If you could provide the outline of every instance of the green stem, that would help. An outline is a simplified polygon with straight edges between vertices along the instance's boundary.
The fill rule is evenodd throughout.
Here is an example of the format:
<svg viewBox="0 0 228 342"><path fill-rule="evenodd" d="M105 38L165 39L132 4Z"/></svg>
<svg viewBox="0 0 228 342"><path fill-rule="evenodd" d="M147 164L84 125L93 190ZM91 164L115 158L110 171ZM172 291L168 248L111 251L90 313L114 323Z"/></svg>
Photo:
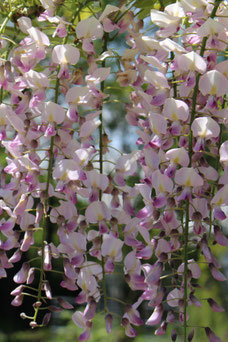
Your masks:
<svg viewBox="0 0 228 342"><path fill-rule="evenodd" d="M8 15L4 20L0 28L0 35L3 33L8 22L11 18L14 13L14 11L11 11Z"/></svg>
<svg viewBox="0 0 228 342"><path fill-rule="evenodd" d="M99 117L101 123L99 127L99 171L101 175L103 172L103 161L104 163L103 156L103 110L101 110L101 113ZM105 261L103 255L101 260L102 272L102 282L104 301L104 309L106 314L108 312L107 299L106 280L105 274L105 270L104 265L105 267ZM104 37L103 51L107 51L107 34L105 34ZM101 91L104 92L105 84L104 86L104 82L105 81L101 82ZM102 190L100 190L99 193L99 199L101 202L102 198ZM105 67L105 59L102 63L102 67ZM101 245L103 241L103 236L101 236Z"/></svg>
<svg viewBox="0 0 228 342"><path fill-rule="evenodd" d="M163 11L164 11L164 7L165 9L163 0L159 0L160 5L160 9L158 10Z"/></svg>
<svg viewBox="0 0 228 342"><path fill-rule="evenodd" d="M177 98L177 83L174 81L176 81L175 77L175 73L176 72L172 71L173 79L174 80L173 83L173 92L174 90L173 98ZM174 58L174 54L175 53L171 52L171 58L172 62Z"/></svg>
<svg viewBox="0 0 228 342"><path fill-rule="evenodd" d="M184 342L187 342L188 337L187 334L187 313L188 299L188 281L187 277L188 271L188 254L189 228L189 222L190 224L189 215L190 217L189 210L189 199L187 199L185 208L186 210L185 216L184 235ZM189 141L189 151L188 151L190 163L189 162L189 167L191 167L192 163L193 147L192 149L193 139L193 135L191 130L191 126L195 118L196 111L197 97L199 89L199 82L200 76L199 72L196 76L196 82L192 98L192 106L190 122ZM200 56L203 57L206 49L206 45L208 37L203 37L202 43L200 51ZM214 7L210 16L211 18L215 17L218 7L222 0L216 0Z"/></svg>
<svg viewBox="0 0 228 342"><path fill-rule="evenodd" d="M188 293L188 285L187 281L188 265L188 245L189 225L189 199L187 199L186 204L186 215L185 219L184 236L184 341L187 342L187 307L188 303L187 299Z"/></svg>

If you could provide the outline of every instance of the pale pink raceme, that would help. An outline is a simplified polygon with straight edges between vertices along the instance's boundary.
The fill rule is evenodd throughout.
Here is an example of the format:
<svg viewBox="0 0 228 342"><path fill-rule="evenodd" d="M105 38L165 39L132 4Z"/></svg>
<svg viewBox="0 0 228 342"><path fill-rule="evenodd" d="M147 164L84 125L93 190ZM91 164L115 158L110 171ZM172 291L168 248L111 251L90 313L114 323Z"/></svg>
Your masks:
<svg viewBox="0 0 228 342"><path fill-rule="evenodd" d="M143 302L155 310L145 324L158 325L155 335L164 335L169 324L175 323L176 315L171 311L163 318L164 305L172 307L179 316L179 324L186 328L188 305L203 305L197 298L196 281L200 283L201 270L194 259L187 259L188 252L201 251L213 278L218 281L226 281L220 265L213 254L211 241L227 247L227 239L218 225L226 216L222 209L227 205L227 186L228 182L226 137L224 131L228 118L225 98L228 88L225 62L217 64L226 45L227 32L226 11L223 2L217 10L218 2L183 0L166 6L163 11L151 9L151 20L158 28L152 35L144 31L143 22L132 7L101 6L99 13L93 2L89 5L80 3L79 13L69 13L69 22L58 16L66 7L51 0L41 0L44 11L37 20L21 17L18 21L19 28L26 37L19 43L19 36L15 35L15 47L6 54L10 27L2 25L0 45L3 51L0 69L1 100L0 111L0 140L2 144L0 204L1 220L0 277L6 277L6 270L21 259L23 254L34 245L40 267L34 269L33 259L26 261L14 278L15 282L37 285L36 277L40 278L38 286L51 312L72 308L71 304L58 300L60 307L48 303L52 298L51 287L45 273L55 271L54 259L60 258L63 276L60 286L72 292L76 303L87 305L80 311L76 311L72 320L84 330L77 339L84 341L91 337L92 322L100 300L106 311L106 329L109 334L112 324L111 299L106 297L105 284L118 263L118 273L122 270L130 290L137 291L136 304L128 303L122 322L126 335L135 338L136 330L132 327L143 323L137 308ZM112 94L112 83L116 80L122 87L121 102L126 102L127 121L138 135L137 150L114 159L106 154L110 144L106 126L108 115L117 123L111 104L120 100L118 92ZM30 294L28 286L15 290L12 305L20 306L25 292ZM29 323L33 328L38 326L44 303L43 297L33 305L39 320ZM117 36L127 30L125 37L127 49L116 49ZM207 298L208 304L216 313L223 309L211 298ZM207 327L206 334L210 341L219 341L218 337ZM184 339L192 341L194 332L184 330ZM47 323L50 317L50 313L41 317L41 325ZM173 341L177 339L177 331L173 330L171 337ZM51 241L57 231L57 245ZM81 13L89 16L80 21ZM71 29L76 27L76 38ZM210 227L214 225L214 236ZM65 37L62 45L60 37ZM105 168L111 164L113 169Z"/></svg>

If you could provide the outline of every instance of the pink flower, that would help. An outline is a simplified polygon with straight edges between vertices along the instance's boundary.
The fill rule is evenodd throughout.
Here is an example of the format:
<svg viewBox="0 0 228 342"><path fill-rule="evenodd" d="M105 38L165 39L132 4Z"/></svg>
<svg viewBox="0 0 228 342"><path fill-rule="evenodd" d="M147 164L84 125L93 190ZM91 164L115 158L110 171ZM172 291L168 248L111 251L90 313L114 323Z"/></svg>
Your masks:
<svg viewBox="0 0 228 342"><path fill-rule="evenodd" d="M188 119L189 113L189 108L187 104L184 101L178 100L171 98L167 98L165 101L163 108L163 115L167 118L173 121L180 120L185 121Z"/></svg>
<svg viewBox="0 0 228 342"><path fill-rule="evenodd" d="M176 307L179 306L179 300L183 299L183 293L182 291L178 289L175 289L173 290L169 293L167 297L167 301L168 305L172 307Z"/></svg>
<svg viewBox="0 0 228 342"><path fill-rule="evenodd" d="M190 52L185 54L182 54L176 57L177 59L178 69L180 69L182 71L188 71L186 72L192 71L196 71L200 73L201 74L205 73L207 66L206 62L205 61L200 55L193 51Z"/></svg>
<svg viewBox="0 0 228 342"><path fill-rule="evenodd" d="M203 180L202 178L193 167L190 168L186 167L182 167L182 168L176 171L175 178L175 182L180 185L182 185L186 187L198 187L203 185Z"/></svg>
<svg viewBox="0 0 228 342"><path fill-rule="evenodd" d="M194 120L191 127L193 134L193 136L203 138L205 139L216 138L218 137L220 132L220 128L217 122L210 117L199 117L195 119Z"/></svg>
<svg viewBox="0 0 228 342"><path fill-rule="evenodd" d="M86 38L90 38L91 40L99 38L102 38L103 34L103 28L99 21L94 17L92 16L79 22L76 28L76 34L78 39Z"/></svg>
<svg viewBox="0 0 228 342"><path fill-rule="evenodd" d="M68 79L69 77L69 70L68 65L76 65L80 57L80 53L78 49L74 47L69 44L64 44L66 45L56 45L53 50L52 53L52 59L53 63L59 64L61 66L59 72L58 77L64 79L64 78Z"/></svg>
<svg viewBox="0 0 228 342"><path fill-rule="evenodd" d="M110 210L109 212L107 205L106 206L105 202L99 201L93 201L87 208L85 214L87 220L91 223L96 223L100 221L107 220L109 220L111 217Z"/></svg>
<svg viewBox="0 0 228 342"><path fill-rule="evenodd" d="M151 84L157 89L169 89L168 81L167 80L164 74L158 71L156 71L146 70L144 78L145 81Z"/></svg>
<svg viewBox="0 0 228 342"><path fill-rule="evenodd" d="M72 159L62 159L64 160L60 160L55 167L53 173L53 177L54 179L58 179L62 181L67 181L67 182L71 180L76 180L85 178L85 176L78 167L78 164Z"/></svg>
<svg viewBox="0 0 228 342"><path fill-rule="evenodd" d="M44 102L42 107L42 118L44 122L52 123L56 123L59 124L63 122L65 118L65 112L63 108L59 105L53 102L49 101L50 102Z"/></svg>
<svg viewBox="0 0 228 342"><path fill-rule="evenodd" d="M103 241L101 247L101 253L104 257L106 256L110 256L113 260L117 261L121 261L122 259L122 249L124 242L117 238L109 234L103 234Z"/></svg>
<svg viewBox="0 0 228 342"><path fill-rule="evenodd" d="M222 96L227 93L228 89L228 81L226 77L223 74L216 70L212 70L207 72L202 76L201 77L199 81L199 88L202 94L204 95L208 95Z"/></svg>
<svg viewBox="0 0 228 342"><path fill-rule="evenodd" d="M151 129L153 133L160 134L166 134L167 132L167 121L163 116L159 114L153 113L150 112L148 115L150 126Z"/></svg>

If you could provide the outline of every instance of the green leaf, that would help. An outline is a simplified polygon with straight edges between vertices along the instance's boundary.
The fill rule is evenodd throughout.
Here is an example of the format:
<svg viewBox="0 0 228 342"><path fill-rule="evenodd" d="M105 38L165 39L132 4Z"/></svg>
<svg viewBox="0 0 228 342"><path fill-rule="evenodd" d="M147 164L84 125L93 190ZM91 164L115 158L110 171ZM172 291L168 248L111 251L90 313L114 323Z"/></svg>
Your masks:
<svg viewBox="0 0 228 342"><path fill-rule="evenodd" d="M137 8L145 9L146 7L147 9L150 8L150 10L153 6L153 4L158 0L137 0L135 4L133 5Z"/></svg>
<svg viewBox="0 0 228 342"><path fill-rule="evenodd" d="M5 153L5 149L4 148L0 148L0 166L3 168L7 166L6 156L7 157L9 156L7 155L9 154Z"/></svg>

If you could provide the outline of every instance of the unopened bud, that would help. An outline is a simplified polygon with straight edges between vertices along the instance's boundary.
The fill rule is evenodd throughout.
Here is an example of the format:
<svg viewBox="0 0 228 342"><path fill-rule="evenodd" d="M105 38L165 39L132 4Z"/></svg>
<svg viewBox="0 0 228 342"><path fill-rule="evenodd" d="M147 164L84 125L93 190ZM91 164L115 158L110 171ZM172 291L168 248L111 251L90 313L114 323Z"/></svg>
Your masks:
<svg viewBox="0 0 228 342"><path fill-rule="evenodd" d="M26 319L27 317L27 316L23 311L21 314L20 312L20 316L22 319Z"/></svg>
<svg viewBox="0 0 228 342"><path fill-rule="evenodd" d="M54 312L59 312L63 311L63 309L59 307L52 305L51 304L48 308L49 311Z"/></svg>
<svg viewBox="0 0 228 342"><path fill-rule="evenodd" d="M35 308L39 308L42 304L42 302L40 301L38 301L34 303L33 306Z"/></svg>
<svg viewBox="0 0 228 342"><path fill-rule="evenodd" d="M30 125L30 120L29 119L25 119L24 122L25 127L28 128Z"/></svg>
<svg viewBox="0 0 228 342"><path fill-rule="evenodd" d="M32 149L36 149L38 146L38 141L36 140L31 140L30 145Z"/></svg>
<svg viewBox="0 0 228 342"><path fill-rule="evenodd" d="M112 326L113 318L111 314L107 314L105 317L105 323L106 331L108 334L111 333L112 329Z"/></svg>
<svg viewBox="0 0 228 342"><path fill-rule="evenodd" d="M31 321L29 325L31 326L31 328L35 328L39 325L34 321L32 321L32 323Z"/></svg>
<svg viewBox="0 0 228 342"><path fill-rule="evenodd" d="M45 326L49 323L49 322L51 318L51 313L46 313L44 317L43 316L42 325Z"/></svg>
<svg viewBox="0 0 228 342"><path fill-rule="evenodd" d="M171 338L173 342L175 342L177 338L177 334L176 330L172 330L171 334Z"/></svg>

